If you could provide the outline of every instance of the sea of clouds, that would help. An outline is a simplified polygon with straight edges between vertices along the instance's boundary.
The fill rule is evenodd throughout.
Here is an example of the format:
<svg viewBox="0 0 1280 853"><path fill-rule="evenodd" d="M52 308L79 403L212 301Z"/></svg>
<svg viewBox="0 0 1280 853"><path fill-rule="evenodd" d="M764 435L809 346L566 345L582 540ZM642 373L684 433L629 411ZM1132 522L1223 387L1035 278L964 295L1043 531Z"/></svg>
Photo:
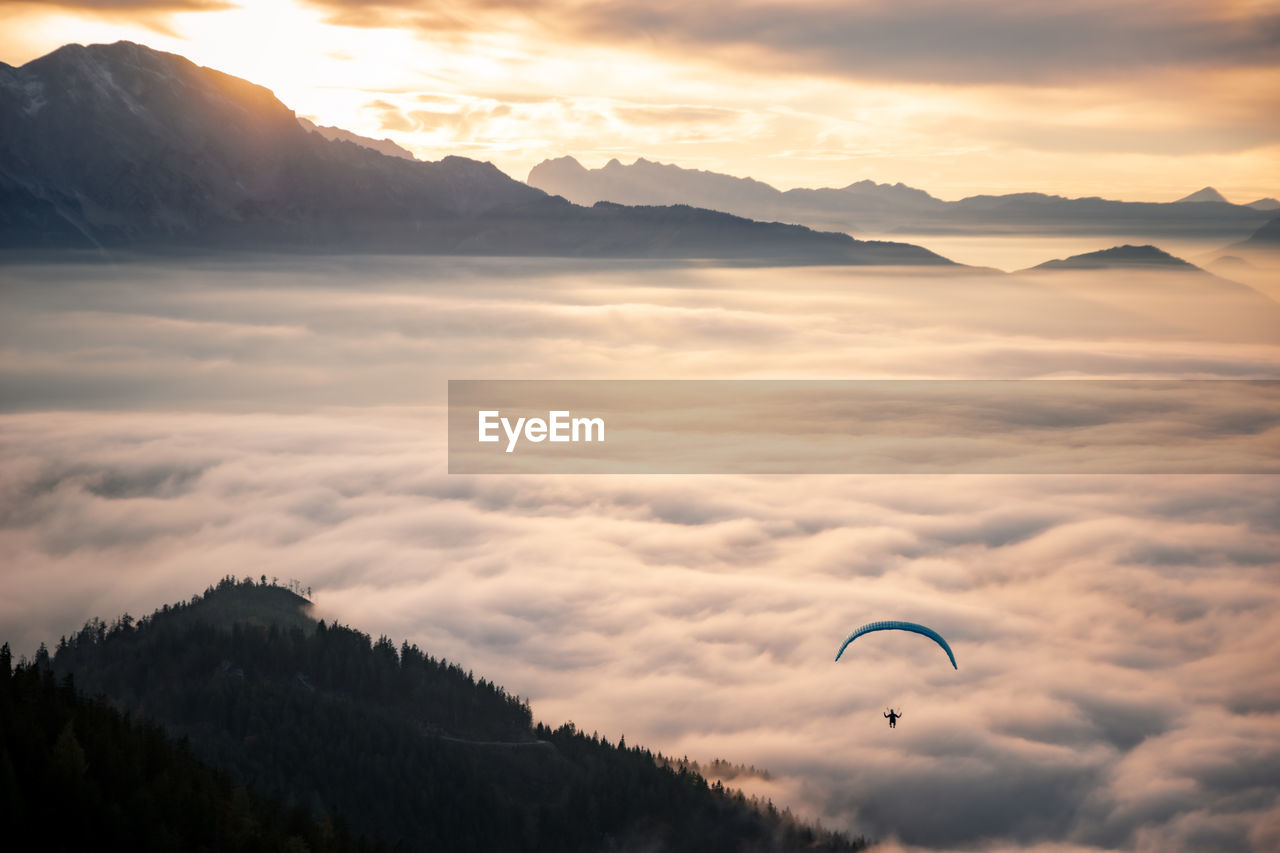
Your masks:
<svg viewBox="0 0 1280 853"><path fill-rule="evenodd" d="M444 401L448 378L1276 378L1280 372L1275 303L1226 284L1129 276L1104 289L1095 277L1040 278L834 269L728 269L689 265L332 258L328 259L8 266L0 271L0 551L4 556L0 627L18 651L30 652L94 616L137 615L200 591L225 574L294 578L313 588L318 615L417 644L531 699L536 716L706 762L715 756L770 769L771 779L738 782L823 823L884 838L886 848L1088 851L1269 850L1280 846L1280 492L1272 475L459 476L447 474ZM926 622L949 638L960 666L954 671L935 645L915 635L874 634L832 661L847 631L881 617ZM893 732L880 715L888 704L906 712ZM1275 436L1274 417L1250 428Z"/></svg>

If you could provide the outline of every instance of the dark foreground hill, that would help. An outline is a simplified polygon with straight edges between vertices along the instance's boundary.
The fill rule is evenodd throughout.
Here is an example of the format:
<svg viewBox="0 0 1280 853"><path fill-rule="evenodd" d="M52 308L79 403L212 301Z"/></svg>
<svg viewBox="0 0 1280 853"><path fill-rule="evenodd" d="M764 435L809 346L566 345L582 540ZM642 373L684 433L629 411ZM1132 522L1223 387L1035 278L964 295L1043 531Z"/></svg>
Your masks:
<svg viewBox="0 0 1280 853"><path fill-rule="evenodd" d="M314 817L303 807L288 808L254 794L194 757L185 744L176 743L155 725L129 719L103 702L78 695L70 679L58 683L43 654L34 663L13 669L8 644L0 650L0 816L11 850L36 849L53 853L94 850L200 851L375 851L389 848L353 840L339 822ZM20 843L25 834L30 846Z"/></svg>
<svg viewBox="0 0 1280 853"><path fill-rule="evenodd" d="M850 237L690 208L580 207L509 178L491 164L455 156L428 163L379 153L362 144L303 129L292 111L264 87L134 43L65 47L17 68L0 63L0 249L234 250L755 259L808 263L950 264L920 247L892 243L864 244Z"/></svg>
<svg viewBox="0 0 1280 853"><path fill-rule="evenodd" d="M1280 332L1280 303L1253 287L1217 275L1150 245L1123 245L1046 262L1017 273L1018 277L1051 287L1116 311L1145 316L1170 333L1240 343L1273 344Z"/></svg>
<svg viewBox="0 0 1280 853"><path fill-rule="evenodd" d="M188 738L194 753L255 791L316 815L337 814L354 833L410 850L489 851L598 851L604 850L719 851L857 850L866 843L805 826L767 803L753 802L706 780L684 763L579 731L571 722L554 729L533 722L529 706L496 685L410 646L309 619L306 600L278 586L226 580L189 603L163 609L137 623L125 616L110 627L96 620L57 646L51 665L57 676L73 675L80 689L163 725L172 734Z"/></svg>
<svg viewBox="0 0 1280 853"><path fill-rule="evenodd" d="M1151 245L1125 245L1044 262L1028 271L1130 269L1166 270L1190 272L1204 272L1194 265Z"/></svg>

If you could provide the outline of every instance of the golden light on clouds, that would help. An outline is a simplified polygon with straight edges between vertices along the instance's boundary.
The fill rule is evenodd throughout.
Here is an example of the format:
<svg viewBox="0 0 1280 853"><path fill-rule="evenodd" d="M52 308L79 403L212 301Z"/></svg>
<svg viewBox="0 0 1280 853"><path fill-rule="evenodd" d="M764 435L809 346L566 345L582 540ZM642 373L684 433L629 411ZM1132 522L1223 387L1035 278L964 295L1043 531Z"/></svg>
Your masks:
<svg viewBox="0 0 1280 853"><path fill-rule="evenodd" d="M69 1L61 4L15 3L0 11L0 59L18 65L68 42L138 41L267 86L301 115L370 136L391 138L428 160L454 153L489 160L519 179L542 159L572 154L589 167L639 157L758 178L780 186L842 186L859 179L909 183L944 197L1025 190L1164 202L1209 184L1239 203L1280 191L1280 3L1075 3L1039 11L999 0L959 4L917 0L896 3L707 4L538 2L363 3L250 0L234 4Z"/></svg>

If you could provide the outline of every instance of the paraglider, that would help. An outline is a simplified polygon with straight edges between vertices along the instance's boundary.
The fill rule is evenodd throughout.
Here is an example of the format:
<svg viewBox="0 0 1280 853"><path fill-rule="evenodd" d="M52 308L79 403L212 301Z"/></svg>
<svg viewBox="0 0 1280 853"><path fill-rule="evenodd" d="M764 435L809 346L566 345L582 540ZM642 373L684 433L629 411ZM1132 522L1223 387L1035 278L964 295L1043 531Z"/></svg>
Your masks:
<svg viewBox="0 0 1280 853"><path fill-rule="evenodd" d="M940 634L928 627L914 622L891 620L867 623L856 629L846 638L834 658L838 662L846 649L852 642L865 634L888 630L898 630L920 634L934 641L947 655L954 669L958 669L955 657L947 641ZM903 717L902 712L891 707L882 715L889 720L889 729L896 729L896 722Z"/></svg>
<svg viewBox="0 0 1280 853"><path fill-rule="evenodd" d="M917 623L902 621L878 621L863 625L855 630L845 639L834 660L838 661L845 650L853 641L867 633L888 630L898 630L912 632L925 636L931 639L943 649L952 663L954 669L958 669L955 657L948 643L942 636L932 629Z"/></svg>

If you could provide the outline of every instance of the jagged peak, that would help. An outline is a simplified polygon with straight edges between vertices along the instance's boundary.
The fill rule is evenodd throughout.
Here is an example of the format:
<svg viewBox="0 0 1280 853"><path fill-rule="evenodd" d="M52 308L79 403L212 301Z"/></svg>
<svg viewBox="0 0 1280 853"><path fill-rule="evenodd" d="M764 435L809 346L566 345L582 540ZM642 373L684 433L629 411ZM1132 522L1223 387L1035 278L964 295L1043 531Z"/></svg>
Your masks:
<svg viewBox="0 0 1280 853"><path fill-rule="evenodd" d="M545 159L531 168L525 181L532 186L534 181L547 176L557 176L562 178L587 174L588 170L574 157L570 155L566 155L556 158Z"/></svg>
<svg viewBox="0 0 1280 853"><path fill-rule="evenodd" d="M93 43L89 44L69 43L61 46L38 58L32 60L26 65L33 65L68 59L81 60L105 58L115 61L127 60L136 62L143 59L162 60L167 63L179 63L193 67L199 67L189 59L179 54L158 50L142 44L127 40L120 40L110 43Z"/></svg>

